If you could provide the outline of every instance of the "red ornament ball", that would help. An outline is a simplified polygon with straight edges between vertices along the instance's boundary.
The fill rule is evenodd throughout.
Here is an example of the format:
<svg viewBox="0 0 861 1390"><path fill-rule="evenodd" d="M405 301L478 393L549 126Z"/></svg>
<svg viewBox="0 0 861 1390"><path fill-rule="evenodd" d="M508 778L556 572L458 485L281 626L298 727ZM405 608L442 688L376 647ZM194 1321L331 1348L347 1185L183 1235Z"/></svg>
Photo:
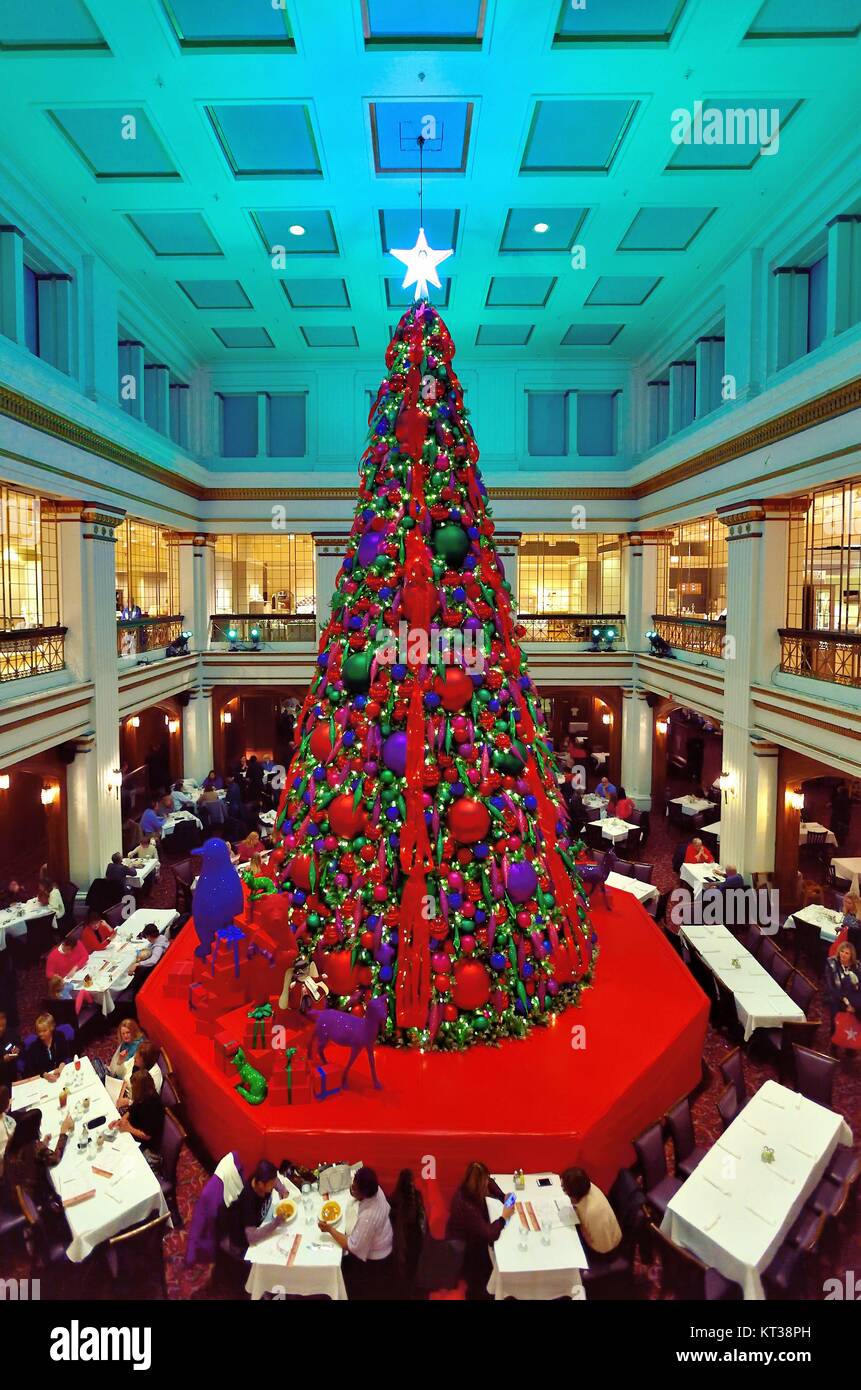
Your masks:
<svg viewBox="0 0 861 1390"><path fill-rule="evenodd" d="M299 855L292 859L287 870L287 876L293 886L306 892L310 891L311 885L310 874L312 859L311 855Z"/></svg>
<svg viewBox="0 0 861 1390"><path fill-rule="evenodd" d="M352 952L348 950L334 950L325 955L324 970L331 993L337 995L349 995L359 986L359 969L352 964Z"/></svg>
<svg viewBox="0 0 861 1390"><path fill-rule="evenodd" d="M351 839L362 833L365 823L365 812L361 805L354 808L352 795L341 795L334 798L328 807L328 814L329 824L333 832L342 838Z"/></svg>
<svg viewBox="0 0 861 1390"><path fill-rule="evenodd" d="M473 844L483 839L490 827L490 816L484 805L479 801L462 798L453 803L448 813L448 826L451 833L460 844Z"/></svg>
<svg viewBox="0 0 861 1390"><path fill-rule="evenodd" d="M469 704L473 695L473 685L469 676L460 667L448 666L442 679L438 679L435 684L436 691L440 696L443 708L449 712L461 710Z"/></svg>
<svg viewBox="0 0 861 1390"><path fill-rule="evenodd" d="M491 991L490 977L485 966L479 960L461 959L454 965L454 984L452 990L452 998L460 1010L474 1010L480 1008L488 1002Z"/></svg>
<svg viewBox="0 0 861 1390"><path fill-rule="evenodd" d="M331 755L333 748L330 728L327 721L320 721L315 727L309 741L310 751L317 763L322 763Z"/></svg>

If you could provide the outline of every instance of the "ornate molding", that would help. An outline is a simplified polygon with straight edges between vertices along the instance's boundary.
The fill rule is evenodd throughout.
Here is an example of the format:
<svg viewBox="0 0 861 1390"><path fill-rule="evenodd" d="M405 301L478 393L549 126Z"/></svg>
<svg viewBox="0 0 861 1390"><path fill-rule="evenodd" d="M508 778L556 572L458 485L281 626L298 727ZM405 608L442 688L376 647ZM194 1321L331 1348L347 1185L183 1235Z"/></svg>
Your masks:
<svg viewBox="0 0 861 1390"><path fill-rule="evenodd" d="M803 496L794 498L780 498L764 500L752 500L715 508L717 517L728 529L728 540L754 538L762 535L761 525L770 520L789 521L792 517L806 514L810 505L810 497Z"/></svg>
<svg viewBox="0 0 861 1390"><path fill-rule="evenodd" d="M621 543L623 547L641 548L647 546L671 542L673 533L671 528L661 530L638 530L621 535Z"/></svg>

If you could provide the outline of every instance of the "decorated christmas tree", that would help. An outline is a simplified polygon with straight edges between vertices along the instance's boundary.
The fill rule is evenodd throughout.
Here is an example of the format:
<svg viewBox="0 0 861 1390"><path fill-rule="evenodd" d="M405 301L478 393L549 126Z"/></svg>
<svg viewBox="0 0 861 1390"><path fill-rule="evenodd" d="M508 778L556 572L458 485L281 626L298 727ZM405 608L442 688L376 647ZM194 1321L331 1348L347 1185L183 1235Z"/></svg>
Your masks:
<svg viewBox="0 0 861 1390"><path fill-rule="evenodd" d="M296 726L297 746L278 809L276 835L287 921L330 984L332 1004L361 1013L372 996L386 996L390 1010L381 1037L392 1043L451 1049L518 1036L577 1000L592 973L597 948L558 791L554 757L519 638L510 592L494 543L494 526L447 328L433 306L421 299L404 314L386 353L387 373L371 410L355 519L317 659L317 669Z"/></svg>

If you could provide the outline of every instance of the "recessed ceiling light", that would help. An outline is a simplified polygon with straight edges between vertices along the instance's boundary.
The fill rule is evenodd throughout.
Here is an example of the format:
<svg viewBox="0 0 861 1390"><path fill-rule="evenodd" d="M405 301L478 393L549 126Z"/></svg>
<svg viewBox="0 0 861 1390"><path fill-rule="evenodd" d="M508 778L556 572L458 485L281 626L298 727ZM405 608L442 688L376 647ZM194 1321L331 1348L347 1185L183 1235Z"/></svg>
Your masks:
<svg viewBox="0 0 861 1390"><path fill-rule="evenodd" d="M297 236L301 236L305 234L305 228L299 224L294 224L289 227L290 234Z"/></svg>
<svg viewBox="0 0 861 1390"><path fill-rule="evenodd" d="M533 229L536 233L541 234L546 233L549 229L549 224L543 222L539 222L534 225Z"/></svg>

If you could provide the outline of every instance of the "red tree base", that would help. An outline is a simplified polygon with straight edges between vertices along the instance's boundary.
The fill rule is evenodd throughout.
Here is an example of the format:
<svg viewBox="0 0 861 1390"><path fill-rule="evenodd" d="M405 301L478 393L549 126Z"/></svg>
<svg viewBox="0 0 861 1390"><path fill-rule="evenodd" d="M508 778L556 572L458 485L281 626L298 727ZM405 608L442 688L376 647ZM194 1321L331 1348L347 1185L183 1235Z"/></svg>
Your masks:
<svg viewBox="0 0 861 1390"><path fill-rule="evenodd" d="M382 1091L373 1090L365 1056L357 1058L347 1089L318 1102L302 1084L287 1105L283 1054L270 1046L273 1024L284 1022L296 1051L297 1079L300 1084L307 1026L296 1014L283 1019L276 1007L278 988L270 992L276 1012L266 1025L266 1047L251 1049L253 1024L245 1017L256 1002L229 998L217 1018L209 1020L188 1010L189 965L197 939L190 922L139 997L139 1018L148 1035L168 1051L181 1084L188 1122L216 1160L233 1148L250 1167L262 1157L315 1165L322 1161L363 1161L376 1168L386 1187L403 1167L439 1180L445 1193L455 1188L469 1159L479 1158L497 1172L558 1170L579 1163L605 1188L633 1157L631 1139L698 1083L708 1010L706 999L658 929L632 896L616 891L612 913L595 903L593 913L600 944L595 986L584 993L581 1007L568 1010L520 1042L507 1042L498 1047L475 1046L453 1055L379 1046L374 1054ZM222 1058L226 1041L240 1042L250 1062L274 1078L265 1103L252 1107L236 1094L237 1071ZM338 1088L348 1053L334 1046L328 1051L327 1086Z"/></svg>

